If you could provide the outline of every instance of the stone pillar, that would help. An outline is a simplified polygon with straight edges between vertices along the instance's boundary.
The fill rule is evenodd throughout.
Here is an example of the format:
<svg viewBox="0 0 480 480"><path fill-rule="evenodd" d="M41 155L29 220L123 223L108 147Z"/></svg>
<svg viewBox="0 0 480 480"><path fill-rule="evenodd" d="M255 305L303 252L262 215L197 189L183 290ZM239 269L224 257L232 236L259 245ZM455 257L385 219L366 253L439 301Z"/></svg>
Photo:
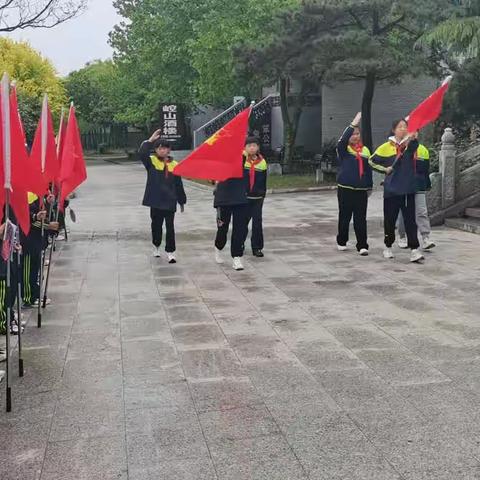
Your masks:
<svg viewBox="0 0 480 480"><path fill-rule="evenodd" d="M451 128L446 128L442 138L442 144L439 156L439 170L442 176L442 186L441 190L442 194L442 207L443 209L447 208L455 203L456 195L455 189L456 183L456 151L454 143L455 137Z"/></svg>

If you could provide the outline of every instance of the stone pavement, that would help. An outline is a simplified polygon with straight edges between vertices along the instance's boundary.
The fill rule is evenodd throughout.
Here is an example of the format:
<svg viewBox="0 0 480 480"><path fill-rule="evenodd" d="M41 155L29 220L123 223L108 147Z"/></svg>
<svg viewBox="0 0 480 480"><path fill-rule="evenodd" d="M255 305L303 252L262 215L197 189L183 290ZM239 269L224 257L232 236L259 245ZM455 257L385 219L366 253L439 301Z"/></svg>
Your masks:
<svg viewBox="0 0 480 480"><path fill-rule="evenodd" d="M441 480L480 479L480 237L447 229L436 229L433 236L439 245L423 265L410 265L406 251L390 262L381 259L380 194L373 196L371 211L371 257L361 259L355 252L339 253L334 248L336 206L334 193L271 196L266 203L266 259L246 258L246 271L238 272L215 264L211 255L215 221L211 193L189 185L187 210L177 220L179 264L172 266L150 256L148 211L139 205L146 175L137 164L91 166L89 180L74 203L79 223L72 225L71 239L56 256L51 293L55 306L47 310L41 331L31 321L25 336L26 377L14 380L14 412L0 412L0 476L2 480L306 480Z"/></svg>

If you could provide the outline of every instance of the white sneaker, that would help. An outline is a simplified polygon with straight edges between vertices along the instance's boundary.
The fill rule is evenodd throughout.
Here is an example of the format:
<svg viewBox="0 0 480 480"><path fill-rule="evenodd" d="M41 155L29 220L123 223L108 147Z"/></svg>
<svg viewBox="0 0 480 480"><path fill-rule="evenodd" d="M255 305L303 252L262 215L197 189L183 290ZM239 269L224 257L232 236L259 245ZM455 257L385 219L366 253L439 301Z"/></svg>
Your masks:
<svg viewBox="0 0 480 480"><path fill-rule="evenodd" d="M435 247L437 245L432 241L431 241L428 235L424 235L426 236L423 236L423 249L425 250L429 250Z"/></svg>
<svg viewBox="0 0 480 480"><path fill-rule="evenodd" d="M394 257L393 253L391 248L385 248L383 252L383 257L386 259L393 259Z"/></svg>
<svg viewBox="0 0 480 480"><path fill-rule="evenodd" d="M366 249L364 248L360 250L359 253L362 256L367 256L369 255L369 251Z"/></svg>
<svg viewBox="0 0 480 480"><path fill-rule="evenodd" d="M168 263L173 264L177 262L176 256L175 252L171 252L167 254L168 259Z"/></svg>
<svg viewBox="0 0 480 480"><path fill-rule="evenodd" d="M338 251L346 251L348 250L347 246L338 245L337 243L337 247Z"/></svg>
<svg viewBox="0 0 480 480"><path fill-rule="evenodd" d="M38 307L39 303L39 301L43 304L43 299L41 300L38 299L34 301L33 306ZM47 298L45 304L46 305L50 305L52 302L50 298Z"/></svg>
<svg viewBox="0 0 480 480"><path fill-rule="evenodd" d="M152 252L153 257L158 258L162 257L161 256L161 254L160 247L154 247L153 254Z"/></svg>
<svg viewBox="0 0 480 480"><path fill-rule="evenodd" d="M399 248L403 249L407 249L408 247L408 242L406 238L407 237L400 237L398 240L398 244Z"/></svg>
<svg viewBox="0 0 480 480"><path fill-rule="evenodd" d="M417 249L413 249L411 252L411 256L410 261L413 263L419 262L424 259L424 257L422 253Z"/></svg>
<svg viewBox="0 0 480 480"><path fill-rule="evenodd" d="M221 254L221 250L219 250L216 246L215 248L215 260L217 264L223 264L224 262L224 261Z"/></svg>
<svg viewBox="0 0 480 480"><path fill-rule="evenodd" d="M242 260L240 257L234 257L233 260L233 269L237 271L245 270L243 265Z"/></svg>

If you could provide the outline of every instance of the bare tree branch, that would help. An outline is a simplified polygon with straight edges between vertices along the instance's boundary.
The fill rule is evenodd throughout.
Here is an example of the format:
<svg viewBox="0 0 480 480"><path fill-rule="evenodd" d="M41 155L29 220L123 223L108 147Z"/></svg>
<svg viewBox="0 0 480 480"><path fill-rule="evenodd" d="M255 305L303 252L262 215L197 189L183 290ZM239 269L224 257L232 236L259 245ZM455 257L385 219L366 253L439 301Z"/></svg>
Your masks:
<svg viewBox="0 0 480 480"><path fill-rule="evenodd" d="M64 22L69 20L83 12L87 4L87 0L0 0L0 32L10 32L30 28L52 28Z"/></svg>

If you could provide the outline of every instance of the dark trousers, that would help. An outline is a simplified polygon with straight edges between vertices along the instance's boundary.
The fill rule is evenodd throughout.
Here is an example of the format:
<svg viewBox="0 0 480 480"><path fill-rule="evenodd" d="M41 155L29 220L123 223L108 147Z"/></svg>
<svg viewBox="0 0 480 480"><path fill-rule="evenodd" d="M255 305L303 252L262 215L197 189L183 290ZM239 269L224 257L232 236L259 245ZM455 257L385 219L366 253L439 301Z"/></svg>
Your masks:
<svg viewBox="0 0 480 480"><path fill-rule="evenodd" d="M217 207L217 232L215 242L216 249L222 250L226 246L229 227L231 219L233 218L233 224L231 238L231 257L242 257L244 252L244 245L248 232L248 205L238 205L234 206Z"/></svg>
<svg viewBox="0 0 480 480"><path fill-rule="evenodd" d="M252 222L251 245L253 251L260 250L264 249L263 226L263 210L264 198L258 199L249 199L248 208L247 229L250 222Z"/></svg>
<svg viewBox="0 0 480 480"><path fill-rule="evenodd" d="M150 214L151 218L152 242L155 247L160 247L162 240L163 227L164 221L166 228L166 245L165 249L167 253L172 253L176 251L175 234L174 222L175 212L162 210L154 208L151 208Z"/></svg>
<svg viewBox="0 0 480 480"><path fill-rule="evenodd" d="M25 252L22 258L23 262L22 267L23 273L22 290L22 299L25 304L33 304L40 296L39 276L40 264L40 253L33 253Z"/></svg>
<svg viewBox="0 0 480 480"><path fill-rule="evenodd" d="M339 217L338 226L337 245L344 246L348 243L350 223L353 215L353 223L357 241L356 247L358 251L369 248L367 241L367 222L368 192L361 190L352 190L339 187L338 191Z"/></svg>
<svg viewBox="0 0 480 480"><path fill-rule="evenodd" d="M408 195L401 195L384 198L384 220L385 244L389 249L395 241L395 233L396 223L401 210L404 221L408 244L408 247L412 249L419 249L419 243L417 233L416 217L415 198L415 194L410 194Z"/></svg>

